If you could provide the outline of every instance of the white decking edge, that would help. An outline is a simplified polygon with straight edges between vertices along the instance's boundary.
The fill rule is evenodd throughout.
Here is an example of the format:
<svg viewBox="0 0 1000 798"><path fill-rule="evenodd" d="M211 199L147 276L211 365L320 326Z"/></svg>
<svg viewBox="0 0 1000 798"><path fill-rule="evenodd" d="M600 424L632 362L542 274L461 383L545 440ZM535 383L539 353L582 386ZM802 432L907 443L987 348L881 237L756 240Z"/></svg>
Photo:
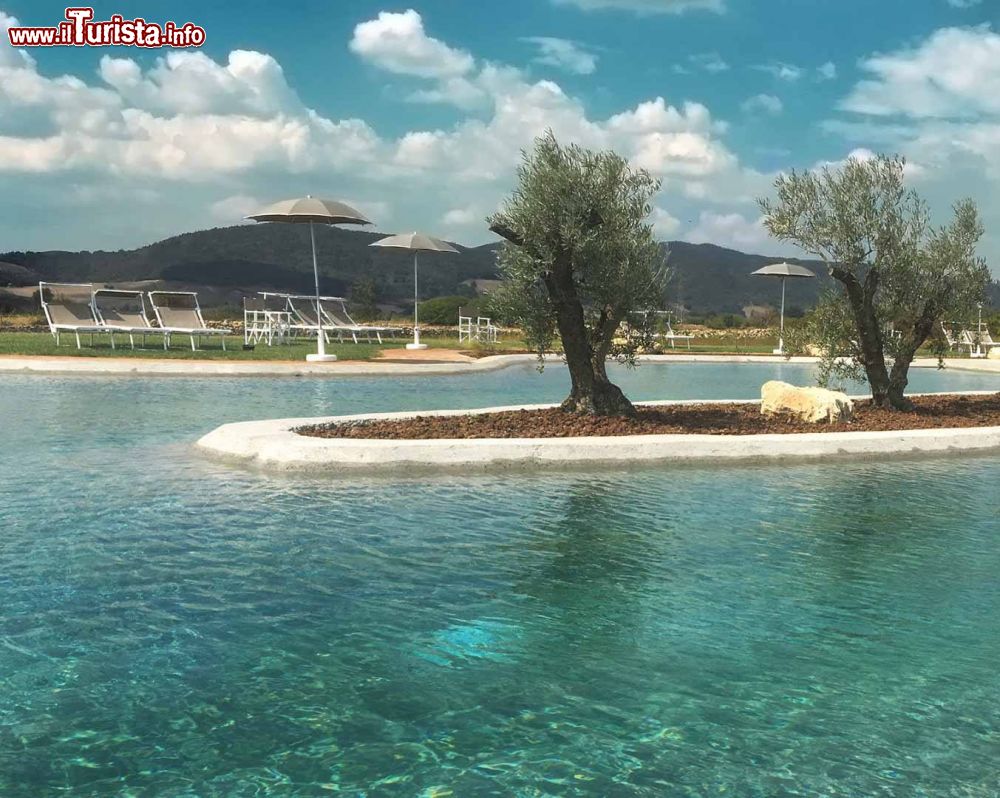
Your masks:
<svg viewBox="0 0 1000 798"><path fill-rule="evenodd" d="M387 413L333 417L286 419L240 422L223 425L201 438L196 445L204 451L223 458L273 470L377 472L404 474L412 470L481 470L524 467L638 463L730 463L844 457L871 459L891 456L1000 451L1000 427L899 431L745 435L679 434L565 438L397 440L316 438L299 435L293 430L302 426L352 420L401 419L417 416L449 416L548 407L552 405L535 405L463 410ZM641 403L649 405L675 405L701 402L674 401Z"/></svg>
<svg viewBox="0 0 1000 798"><path fill-rule="evenodd" d="M41 374L73 374L119 376L244 377L319 377L330 378L360 376L427 376L463 374L492 371L519 364L536 362L537 356L530 354L490 355L470 362L423 362L343 361L326 364L313 364L302 362L195 360L116 357L57 356L51 357L0 356L0 373ZM817 362L818 358L765 355L739 355L679 354L639 356L640 363L740 363L809 364ZM1000 373L1000 361L950 358L945 361L946 368L961 371ZM937 359L922 358L914 361L913 368L937 368ZM546 362L557 363L562 359L557 356L546 356Z"/></svg>

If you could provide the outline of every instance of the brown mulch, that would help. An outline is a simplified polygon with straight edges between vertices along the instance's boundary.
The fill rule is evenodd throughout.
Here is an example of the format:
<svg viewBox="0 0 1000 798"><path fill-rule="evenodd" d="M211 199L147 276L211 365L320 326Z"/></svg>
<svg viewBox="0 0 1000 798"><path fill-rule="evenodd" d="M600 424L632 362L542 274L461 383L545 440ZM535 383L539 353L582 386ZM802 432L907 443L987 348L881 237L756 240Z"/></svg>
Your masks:
<svg viewBox="0 0 1000 798"><path fill-rule="evenodd" d="M915 409L911 412L897 412L875 409L868 400L855 402L855 416L852 422L809 424L786 417L762 417L758 404L729 404L711 403L638 408L638 417L634 419L596 417L564 413L558 409L530 410L442 417L420 416L411 419L363 421L299 428L297 433L313 437L369 439L517 438L607 436L688 433L726 435L853 431L882 431L989 426L1000 426L1000 393L982 396L914 397Z"/></svg>

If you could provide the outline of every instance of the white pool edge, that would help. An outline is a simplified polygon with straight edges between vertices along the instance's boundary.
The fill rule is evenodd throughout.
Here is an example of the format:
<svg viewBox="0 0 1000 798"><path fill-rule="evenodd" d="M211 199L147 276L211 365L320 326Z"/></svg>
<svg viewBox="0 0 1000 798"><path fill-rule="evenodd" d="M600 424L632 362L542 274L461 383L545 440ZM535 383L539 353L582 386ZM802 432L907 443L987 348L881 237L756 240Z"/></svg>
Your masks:
<svg viewBox="0 0 1000 798"><path fill-rule="evenodd" d="M564 438L397 440L315 438L296 434L296 427L349 421L411 418L417 416L449 416L552 407L548 405L523 405L469 410L421 411L238 422L222 425L201 438L196 444L202 451L227 460L275 471L309 471L378 472L400 474L418 470L465 471L619 464L666 463L745 463L789 460L817 460L846 457L869 459L903 456L1000 451L1000 427L990 427L877 432L826 432L793 434L731 435L681 434ZM704 403L700 400L639 403L654 406ZM965 395L989 395L995 392L983 391ZM755 402L731 401L735 404Z"/></svg>
<svg viewBox="0 0 1000 798"><path fill-rule="evenodd" d="M532 354L488 355L470 362L417 362L347 361L325 364L298 362L146 359L122 357L108 358L77 356L48 356L44 357L0 356L0 374L25 374L162 377L318 377L329 378L363 376L429 376L467 374L493 371L521 364L537 363L537 356ZM762 355L671 354L667 355L643 355L638 358L639 363L736 363L811 364L818 362L818 358ZM952 370L982 373L1000 373L1000 360L945 359L945 367ZM913 368L936 368L939 362L934 358L921 358L914 361ZM550 355L545 358L545 363L560 363L561 356Z"/></svg>

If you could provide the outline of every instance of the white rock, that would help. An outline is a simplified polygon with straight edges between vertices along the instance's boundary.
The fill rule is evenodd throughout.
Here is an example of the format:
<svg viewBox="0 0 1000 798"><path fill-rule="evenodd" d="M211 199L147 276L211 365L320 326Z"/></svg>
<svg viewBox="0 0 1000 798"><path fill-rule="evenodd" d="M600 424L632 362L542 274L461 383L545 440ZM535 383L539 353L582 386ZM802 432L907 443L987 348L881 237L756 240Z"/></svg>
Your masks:
<svg viewBox="0 0 1000 798"><path fill-rule="evenodd" d="M846 421L853 417L853 403L845 393L815 387L801 388L779 381L769 381L761 387L761 413L766 416L789 415L809 423Z"/></svg>

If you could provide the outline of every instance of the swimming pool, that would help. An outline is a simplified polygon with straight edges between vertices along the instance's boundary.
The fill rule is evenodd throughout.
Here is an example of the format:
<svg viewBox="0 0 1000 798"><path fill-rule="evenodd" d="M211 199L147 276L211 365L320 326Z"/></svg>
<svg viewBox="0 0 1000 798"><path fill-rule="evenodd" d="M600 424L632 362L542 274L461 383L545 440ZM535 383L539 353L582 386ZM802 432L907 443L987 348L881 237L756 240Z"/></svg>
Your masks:
<svg viewBox="0 0 1000 798"><path fill-rule="evenodd" d="M0 796L156 796L471 795L994 795L1000 787L993 764L1000 739L1000 523L1000 459L994 457L745 468L623 469L619 471L344 480L273 476L220 465L195 454L190 443L217 424L239 419L560 400L565 391L564 373L517 368L466 377L331 380L0 377L0 523ZM766 378L806 379L801 366L669 364L623 375L622 384L634 399L752 397ZM1000 388L998 376L918 371L913 390Z"/></svg>

